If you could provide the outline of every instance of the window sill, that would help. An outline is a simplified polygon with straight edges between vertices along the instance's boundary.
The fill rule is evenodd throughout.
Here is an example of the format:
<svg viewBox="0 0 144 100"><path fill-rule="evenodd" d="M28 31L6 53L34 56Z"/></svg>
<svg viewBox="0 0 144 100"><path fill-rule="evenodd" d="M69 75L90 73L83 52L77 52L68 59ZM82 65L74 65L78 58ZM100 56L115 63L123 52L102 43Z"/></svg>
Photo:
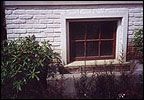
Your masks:
<svg viewBox="0 0 144 100"><path fill-rule="evenodd" d="M107 64L107 65L112 63L114 65L119 65L120 64L118 60L112 60L114 59L110 60L95 60L81 61L75 61L68 64L63 67L74 67L72 68L77 67L83 66L92 67L97 65L100 66ZM122 64L127 65L125 64L130 64L130 62L125 62Z"/></svg>

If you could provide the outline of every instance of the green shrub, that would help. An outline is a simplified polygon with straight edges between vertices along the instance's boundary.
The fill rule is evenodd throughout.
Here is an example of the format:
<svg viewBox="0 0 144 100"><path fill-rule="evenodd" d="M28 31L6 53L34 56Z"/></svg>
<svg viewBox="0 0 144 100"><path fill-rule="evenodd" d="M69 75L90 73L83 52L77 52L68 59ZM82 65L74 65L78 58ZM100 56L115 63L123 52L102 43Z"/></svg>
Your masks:
<svg viewBox="0 0 144 100"><path fill-rule="evenodd" d="M75 80L75 85L77 93L78 98L83 99L87 98L88 99L112 99L117 98L118 90L118 82L115 78L115 77L116 76L111 73L96 73L89 77L85 74L84 74L79 78L81 79Z"/></svg>
<svg viewBox="0 0 144 100"><path fill-rule="evenodd" d="M134 34L134 39L133 37L132 42L133 46L137 49L136 50L141 52L143 57L143 29L137 29L139 30L135 30L133 34Z"/></svg>
<svg viewBox="0 0 144 100"><path fill-rule="evenodd" d="M138 80L141 79L142 79L142 76L138 79L137 78L136 76L132 74L126 73L123 72L120 76L113 73L103 72L104 73L98 72L94 73L93 72L92 76L88 76L87 74L82 74L80 78L75 80L75 86L78 99L141 99L143 95L143 84L142 80Z"/></svg>
<svg viewBox="0 0 144 100"><path fill-rule="evenodd" d="M37 41L35 41L35 36L33 35L34 36L30 36L22 38L21 37L15 40L11 41L4 41L2 46L1 53L1 83L2 87L1 91L2 95L2 98L22 98L18 96L22 91L23 93L26 88L26 90L33 86L33 83L38 82L45 83L45 86L44 84L40 85L43 87L40 87L46 89L46 78L47 76L51 76L58 71L59 67L62 66L61 63L60 58L56 52L55 54L51 48L51 46L48 41L43 41L41 47ZM32 88L36 88L39 86L36 86ZM3 44L8 44L6 45Z"/></svg>

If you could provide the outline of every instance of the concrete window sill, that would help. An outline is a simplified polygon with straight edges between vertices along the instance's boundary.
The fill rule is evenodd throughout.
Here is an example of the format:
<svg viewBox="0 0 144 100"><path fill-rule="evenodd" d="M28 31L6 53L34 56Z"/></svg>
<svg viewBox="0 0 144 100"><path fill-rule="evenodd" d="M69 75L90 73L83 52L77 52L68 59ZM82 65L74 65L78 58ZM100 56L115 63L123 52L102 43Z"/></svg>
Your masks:
<svg viewBox="0 0 144 100"><path fill-rule="evenodd" d="M118 60L90 60L86 61L75 61L68 64L63 67L76 67L83 66L92 67L98 65L98 66L105 65L113 64L114 65L119 65L120 64ZM130 62L124 62L123 64L125 65L126 64L130 64Z"/></svg>

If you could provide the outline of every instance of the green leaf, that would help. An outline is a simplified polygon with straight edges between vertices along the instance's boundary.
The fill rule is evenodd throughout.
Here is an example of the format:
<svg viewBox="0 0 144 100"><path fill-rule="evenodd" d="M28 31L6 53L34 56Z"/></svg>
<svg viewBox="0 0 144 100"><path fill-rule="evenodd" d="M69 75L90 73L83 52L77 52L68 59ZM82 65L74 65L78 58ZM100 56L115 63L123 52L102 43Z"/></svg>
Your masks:
<svg viewBox="0 0 144 100"><path fill-rule="evenodd" d="M37 74L41 73L40 72L39 70L38 72L34 72Z"/></svg>
<svg viewBox="0 0 144 100"><path fill-rule="evenodd" d="M38 76L36 74L35 76L38 81L40 80Z"/></svg>

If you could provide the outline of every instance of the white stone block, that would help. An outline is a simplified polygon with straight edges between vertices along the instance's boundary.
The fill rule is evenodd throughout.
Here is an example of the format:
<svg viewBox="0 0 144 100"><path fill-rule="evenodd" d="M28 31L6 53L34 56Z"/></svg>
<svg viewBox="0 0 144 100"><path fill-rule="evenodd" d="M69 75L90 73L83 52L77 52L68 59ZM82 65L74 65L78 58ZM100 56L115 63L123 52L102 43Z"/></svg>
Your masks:
<svg viewBox="0 0 144 100"><path fill-rule="evenodd" d="M12 20L6 20L6 24L12 24Z"/></svg>
<svg viewBox="0 0 144 100"><path fill-rule="evenodd" d="M36 29L27 29L27 33L40 33L41 31L42 30Z"/></svg>
<svg viewBox="0 0 144 100"><path fill-rule="evenodd" d="M132 13L138 13L142 12L142 9L140 8L137 8L133 9L129 9L129 12Z"/></svg>
<svg viewBox="0 0 144 100"><path fill-rule="evenodd" d="M141 13L136 13L135 12L134 17L138 18L142 18L143 16L143 14Z"/></svg>
<svg viewBox="0 0 144 100"><path fill-rule="evenodd" d="M7 24L6 28L7 26L7 29L16 29L20 28L20 25L18 24Z"/></svg>
<svg viewBox="0 0 144 100"><path fill-rule="evenodd" d="M134 25L137 26L143 26L143 22L135 22Z"/></svg>
<svg viewBox="0 0 144 100"><path fill-rule="evenodd" d="M47 15L34 15L34 19L47 19L48 18Z"/></svg>
<svg viewBox="0 0 144 100"><path fill-rule="evenodd" d="M55 37L60 37L61 35L61 33L53 33Z"/></svg>
<svg viewBox="0 0 144 100"><path fill-rule="evenodd" d="M55 42L54 40L53 45L56 46L60 46L61 44L61 42Z"/></svg>
<svg viewBox="0 0 144 100"><path fill-rule="evenodd" d="M54 31L55 30L51 28L47 28L49 29L44 30L44 32L49 33L53 33Z"/></svg>
<svg viewBox="0 0 144 100"><path fill-rule="evenodd" d="M57 42L61 42L61 37L54 37L54 41Z"/></svg>
<svg viewBox="0 0 144 100"><path fill-rule="evenodd" d="M45 29L47 27L46 24L34 24L33 28L34 26L34 29Z"/></svg>
<svg viewBox="0 0 144 100"><path fill-rule="evenodd" d="M19 37L21 35L19 34L7 34L7 36L12 38Z"/></svg>
<svg viewBox="0 0 144 100"><path fill-rule="evenodd" d="M26 20L26 23L29 24L38 24L39 22L39 20L33 19L29 19L31 20Z"/></svg>
<svg viewBox="0 0 144 100"><path fill-rule="evenodd" d="M39 10L26 10L26 12L25 13L29 15L38 15L39 14Z"/></svg>
<svg viewBox="0 0 144 100"><path fill-rule="evenodd" d="M7 34L12 34L13 33L13 29L7 29Z"/></svg>
<svg viewBox="0 0 144 100"><path fill-rule="evenodd" d="M20 34L20 37L25 37L35 35L33 34Z"/></svg>
<svg viewBox="0 0 144 100"><path fill-rule="evenodd" d="M33 16L31 15L20 15L19 18L22 19L26 19L24 20L28 19L32 19Z"/></svg>
<svg viewBox="0 0 144 100"><path fill-rule="evenodd" d="M9 20L18 19L18 15L6 15L6 20Z"/></svg>
<svg viewBox="0 0 144 100"><path fill-rule="evenodd" d="M134 38L134 34L130 35L128 35L128 38Z"/></svg>
<svg viewBox="0 0 144 100"><path fill-rule="evenodd" d="M135 22L135 18L133 17L129 17L129 22Z"/></svg>
<svg viewBox="0 0 144 100"><path fill-rule="evenodd" d="M60 24L61 22L61 20L59 19L54 19L53 22L55 24Z"/></svg>
<svg viewBox="0 0 144 100"><path fill-rule="evenodd" d="M135 25L134 24L134 22L129 22L129 26Z"/></svg>
<svg viewBox="0 0 144 100"><path fill-rule="evenodd" d="M21 20L17 19L18 20L6 20L6 24L24 24L26 21L25 20Z"/></svg>
<svg viewBox="0 0 144 100"><path fill-rule="evenodd" d="M11 15L13 10L5 10L5 15Z"/></svg>
<svg viewBox="0 0 144 100"><path fill-rule="evenodd" d="M37 37L36 38L38 37L41 38L46 37L46 34L44 33L40 33L38 34L33 34Z"/></svg>
<svg viewBox="0 0 144 100"><path fill-rule="evenodd" d="M13 33L18 34L22 34L26 33L26 29L15 29L14 28Z"/></svg>
<svg viewBox="0 0 144 100"><path fill-rule="evenodd" d="M143 22L143 18L135 18L135 22Z"/></svg>
<svg viewBox="0 0 144 100"><path fill-rule="evenodd" d="M26 11L24 10L14 10L13 13L15 15L22 15L26 14Z"/></svg>
<svg viewBox="0 0 144 100"><path fill-rule="evenodd" d="M54 33L46 33L47 37L54 37Z"/></svg>
<svg viewBox="0 0 144 100"><path fill-rule="evenodd" d="M134 13L129 13L129 17L134 17Z"/></svg>
<svg viewBox="0 0 144 100"><path fill-rule="evenodd" d="M128 31L128 35L132 35L133 33L133 31Z"/></svg>
<svg viewBox="0 0 144 100"><path fill-rule="evenodd" d="M17 24L25 24L27 22L24 20L13 20L12 23Z"/></svg>
<svg viewBox="0 0 144 100"><path fill-rule="evenodd" d="M61 28L54 28L54 32L56 33L60 33L61 32Z"/></svg>
<svg viewBox="0 0 144 100"><path fill-rule="evenodd" d="M59 24L47 24L47 27L50 28L60 28L62 26Z"/></svg>
<svg viewBox="0 0 144 100"><path fill-rule="evenodd" d="M40 22L40 24L52 24L53 22L53 20L51 19L41 19Z"/></svg>
<svg viewBox="0 0 144 100"><path fill-rule="evenodd" d="M31 24L21 24L20 27L22 29L32 29L33 27L33 25Z"/></svg>

